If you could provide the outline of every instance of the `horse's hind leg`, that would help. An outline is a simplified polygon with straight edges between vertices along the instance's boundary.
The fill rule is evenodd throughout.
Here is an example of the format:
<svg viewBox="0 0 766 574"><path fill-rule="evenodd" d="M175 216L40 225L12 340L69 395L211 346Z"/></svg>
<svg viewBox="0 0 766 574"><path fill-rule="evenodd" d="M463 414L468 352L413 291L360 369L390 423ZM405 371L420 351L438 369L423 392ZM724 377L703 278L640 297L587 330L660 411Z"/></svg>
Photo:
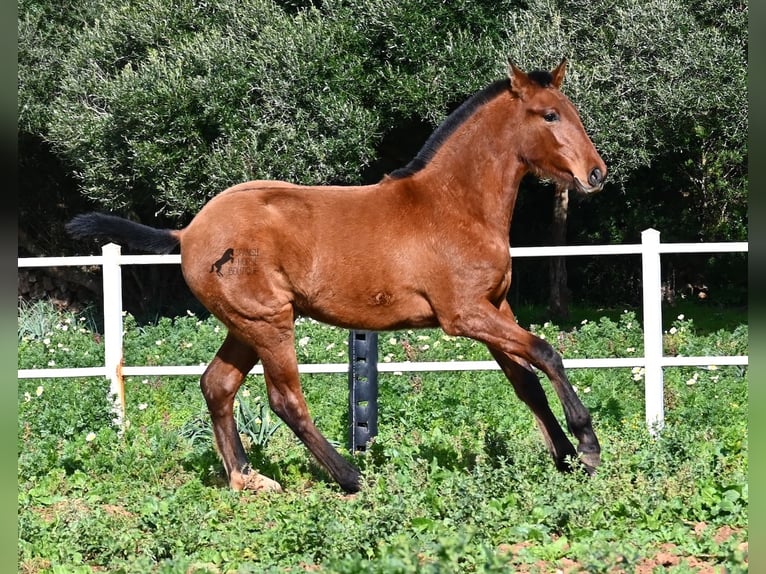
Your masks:
<svg viewBox="0 0 766 574"><path fill-rule="evenodd" d="M490 352L498 363L509 380L512 384L517 395L530 409L533 413L558 470L571 470L567 457L576 458L576 452L550 408L546 395L538 378L527 362L515 357L511 357L490 347Z"/></svg>
<svg viewBox="0 0 766 574"><path fill-rule="evenodd" d="M282 490L280 485L274 481L252 471L241 441L233 415L234 398L245 377L258 360L258 355L252 349L229 334L201 378L200 384L212 421L215 441L229 479L230 487L237 491L242 489L276 491Z"/></svg>
<svg viewBox="0 0 766 574"><path fill-rule="evenodd" d="M280 320L272 316L270 322L261 321L252 324L248 330L263 364L268 396L271 408L291 429L339 485L347 492L357 492L360 488L360 471L343 458L329 443L316 427L311 418L301 388L295 351L292 312L291 307Z"/></svg>

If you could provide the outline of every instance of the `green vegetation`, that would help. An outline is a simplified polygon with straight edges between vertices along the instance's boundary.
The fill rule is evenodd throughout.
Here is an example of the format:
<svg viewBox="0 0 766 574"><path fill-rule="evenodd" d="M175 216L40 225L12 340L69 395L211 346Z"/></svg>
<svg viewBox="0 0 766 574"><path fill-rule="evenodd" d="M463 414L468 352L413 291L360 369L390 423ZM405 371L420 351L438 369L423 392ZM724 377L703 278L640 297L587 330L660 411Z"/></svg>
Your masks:
<svg viewBox="0 0 766 574"><path fill-rule="evenodd" d="M544 572L572 568L599 573L656 566L677 573L712 567L728 572L746 572L748 504L747 369L738 367L666 368L666 427L658 440L649 436L643 421L643 379L640 369L571 369L570 378L592 413L604 451L603 464L594 478L556 473L531 416L498 372L381 374L379 434L367 454L348 454L364 471L365 486L359 494L347 497L319 469L296 438L267 411L261 377L249 377L238 396L238 412L253 465L283 483L286 493L263 495L230 492L208 433L204 403L195 377L129 378L126 382L128 428L119 433L112 425L106 381L91 379L18 381L19 571L49 573L106 571L131 573L256 572ZM141 326L126 317L126 364L175 364L207 362L224 336L215 319L187 315ZM19 320L19 367L84 364L100 354L98 337L81 318L40 306L24 309ZM608 317L595 313L565 331L548 322L531 326L568 357L627 356L641 353L641 328L633 310ZM445 336L441 331L404 331L380 334L379 361L489 359L486 349L472 341ZM747 354L747 324L698 332L695 316L675 316L665 334L665 352L685 354ZM343 451L347 438L347 389L344 375L304 375L305 394L320 429ZM296 339L300 362L346 362L346 331L299 319ZM38 330L22 326L44 322L49 327ZM545 381L557 414L561 409Z"/></svg>

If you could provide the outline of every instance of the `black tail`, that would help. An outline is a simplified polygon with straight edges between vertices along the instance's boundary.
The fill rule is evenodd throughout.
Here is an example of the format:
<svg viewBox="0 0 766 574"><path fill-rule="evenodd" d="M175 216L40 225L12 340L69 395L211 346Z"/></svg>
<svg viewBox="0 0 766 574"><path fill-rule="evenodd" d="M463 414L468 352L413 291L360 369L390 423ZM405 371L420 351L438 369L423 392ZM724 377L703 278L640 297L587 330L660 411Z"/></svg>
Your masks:
<svg viewBox="0 0 766 574"><path fill-rule="evenodd" d="M180 241L178 234L174 230L166 229L158 229L115 216L93 212L75 216L65 227L67 231L73 238L80 239L90 237L96 237L112 241L123 246L128 246L143 251L162 254L171 252L177 247Z"/></svg>

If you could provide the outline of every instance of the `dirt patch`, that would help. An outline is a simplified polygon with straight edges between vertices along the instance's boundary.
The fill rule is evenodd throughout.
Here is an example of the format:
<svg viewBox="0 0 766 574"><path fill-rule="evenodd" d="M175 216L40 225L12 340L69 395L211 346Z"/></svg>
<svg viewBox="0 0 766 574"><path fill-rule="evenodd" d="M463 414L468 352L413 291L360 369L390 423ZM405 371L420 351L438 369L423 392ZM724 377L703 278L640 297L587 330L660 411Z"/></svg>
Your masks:
<svg viewBox="0 0 766 574"><path fill-rule="evenodd" d="M657 571L681 566L685 566L699 574L724 574L728 571L712 557L704 556L692 556L684 553L683 549L672 543L663 543L645 557L633 564L625 564L625 559L621 556L614 556L615 565L608 570L609 574L651 574ZM565 557L555 561L538 560L527 564L523 555L525 550L536 545L530 541L522 541L511 544L502 544L497 547L498 554L510 557L515 571L519 574L587 574L588 570L575 560ZM712 539L717 544L725 544L733 539L746 538L743 529L728 526L721 526L713 534ZM700 537L707 533L710 527L704 521L690 525L690 535ZM737 545L737 549L744 554L744 563L747 564L748 541L743 541ZM566 552L565 546L561 551Z"/></svg>

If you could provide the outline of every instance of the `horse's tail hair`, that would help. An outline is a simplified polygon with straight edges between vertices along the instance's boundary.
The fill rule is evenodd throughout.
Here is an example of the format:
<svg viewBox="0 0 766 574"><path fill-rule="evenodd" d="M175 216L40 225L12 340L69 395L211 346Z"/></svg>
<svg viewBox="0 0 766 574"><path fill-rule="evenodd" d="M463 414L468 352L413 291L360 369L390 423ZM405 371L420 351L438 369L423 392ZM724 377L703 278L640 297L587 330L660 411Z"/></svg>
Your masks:
<svg viewBox="0 0 766 574"><path fill-rule="evenodd" d="M180 234L177 230L155 228L125 219L117 216L94 212L76 215L65 227L68 233L76 239L95 237L112 241L121 245L147 252L163 254L172 252L180 243Z"/></svg>

